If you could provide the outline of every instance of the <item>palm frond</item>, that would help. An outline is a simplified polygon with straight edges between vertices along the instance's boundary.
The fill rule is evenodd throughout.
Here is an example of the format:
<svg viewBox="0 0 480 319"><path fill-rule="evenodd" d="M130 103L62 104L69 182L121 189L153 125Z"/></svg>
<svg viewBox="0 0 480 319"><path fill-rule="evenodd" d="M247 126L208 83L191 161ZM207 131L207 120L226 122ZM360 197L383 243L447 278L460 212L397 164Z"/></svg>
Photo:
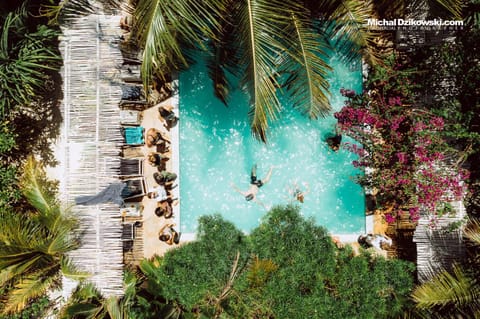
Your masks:
<svg viewBox="0 0 480 319"><path fill-rule="evenodd" d="M241 55L240 63L245 69L242 84L250 97L250 109L249 114L253 136L266 143L269 121L275 120L282 107L276 95L278 84L276 68L279 56L288 49L288 36L285 31L289 23L293 5L287 6L285 1L271 0L247 0L239 4L239 40L244 49Z"/></svg>
<svg viewBox="0 0 480 319"><path fill-rule="evenodd" d="M343 54L348 60L359 59L363 56L365 60L373 64L377 64L382 63L382 58L377 49L375 43L375 39L381 35L380 33L367 27L366 22L367 20L375 17L372 1L359 2L354 0L343 0L334 12L331 17L333 28L334 47Z"/></svg>
<svg viewBox="0 0 480 319"><path fill-rule="evenodd" d="M480 221L477 219L470 219L470 220L467 227L464 232L466 237L473 241L475 244L480 245Z"/></svg>
<svg viewBox="0 0 480 319"><path fill-rule="evenodd" d="M238 77L238 55L237 57L238 48L235 37L235 26L229 21L221 21L222 25L220 30L214 39L209 40L210 53L207 57L206 65L214 87L214 95L226 105L231 88L227 75L228 72ZM228 16L228 11L221 15Z"/></svg>
<svg viewBox="0 0 480 319"><path fill-rule="evenodd" d="M78 270L76 266L73 263L68 257L62 256L60 261L60 265L62 273L65 277L76 280L80 281L86 279L92 275L87 272L83 272Z"/></svg>
<svg viewBox="0 0 480 319"><path fill-rule="evenodd" d="M26 307L31 300L45 295L48 289L55 285L58 278L47 274L53 269L48 268L41 271L37 272L25 277L20 281L15 284L13 289L8 293L7 298L3 312L5 313L20 312Z"/></svg>
<svg viewBox="0 0 480 319"><path fill-rule="evenodd" d="M23 7L17 12L12 12L8 14L3 23L0 40L0 59L3 61L0 64L0 95L2 95L2 99L0 99L0 114L9 111L17 105L28 105L31 101L36 92L42 90L46 76L44 73L47 70L56 70L60 57L49 49L44 43L57 36L58 34L52 30L44 27L39 27L36 32L30 33L25 29L24 18L25 11Z"/></svg>
<svg viewBox="0 0 480 319"><path fill-rule="evenodd" d="M428 309L435 306L442 307L451 304L459 306L478 301L480 290L474 284L473 279L468 276L460 267L455 266L452 273L444 271L435 276L432 280L425 283L415 289L412 294L412 298L417 304L416 306L421 309Z"/></svg>
<svg viewBox="0 0 480 319"><path fill-rule="evenodd" d="M44 169L41 164L36 161L33 156L29 156L24 166L24 172L20 182L22 190L29 203L41 213L45 215L48 215L57 210L58 206L56 200L49 191L47 191L41 181L44 175L45 177Z"/></svg>
<svg viewBox="0 0 480 319"><path fill-rule="evenodd" d="M144 85L148 86L154 73L162 79L166 79L166 74L174 70L178 70L189 65L188 61L182 48L182 43L188 43L204 48L204 37L213 38L215 34L214 30L219 28L218 18L221 10L217 7L221 2L215 2L195 0L161 0L139 0L136 7L134 23L134 33L138 36L137 41L143 50L142 74Z"/></svg>
<svg viewBox="0 0 480 319"><path fill-rule="evenodd" d="M461 19L462 15L462 8L464 4L465 1L459 0L430 0L431 4L430 5L431 8L434 5L438 6L447 11L451 14L453 18L457 19Z"/></svg>
<svg viewBox="0 0 480 319"><path fill-rule="evenodd" d="M303 18L295 14L291 15L293 30L290 32L296 36L295 46L296 50L292 51L293 57L290 63L281 63L281 73L285 71L290 75L285 84L292 99L293 106L297 108L312 119L316 119L320 116L325 116L330 112L331 108L329 101L329 84L327 80L328 72L332 70L325 61L328 60L327 49L327 45L319 35L314 30L308 17Z"/></svg>
<svg viewBox="0 0 480 319"><path fill-rule="evenodd" d="M54 5L42 4L40 11L41 16L46 17L48 20L50 25L57 24L67 25L71 23L76 19L82 16L93 14L98 10L90 0L64 0Z"/></svg>
<svg viewBox="0 0 480 319"><path fill-rule="evenodd" d="M106 311L109 315L111 319L123 319L121 306L119 298L120 297L112 296L103 301Z"/></svg>

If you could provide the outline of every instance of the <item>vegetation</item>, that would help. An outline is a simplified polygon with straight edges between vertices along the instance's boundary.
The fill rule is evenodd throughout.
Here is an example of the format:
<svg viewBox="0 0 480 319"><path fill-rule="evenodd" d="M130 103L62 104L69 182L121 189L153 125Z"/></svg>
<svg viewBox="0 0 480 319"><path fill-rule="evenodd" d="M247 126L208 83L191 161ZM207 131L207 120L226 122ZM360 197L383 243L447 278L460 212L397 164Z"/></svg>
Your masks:
<svg viewBox="0 0 480 319"><path fill-rule="evenodd" d="M387 260L364 253L356 257L349 247L340 249L336 248L327 231L300 216L298 206L275 207L265 217L260 226L247 236L219 216L206 216L201 218L198 239L167 252L165 256L142 262L141 267L145 283L138 286L135 318L154 318L159 315L168 318L190 318L194 317L213 318L289 318L293 317L326 318L383 318L389 314L401 313L413 284L411 264L398 260Z"/></svg>
<svg viewBox="0 0 480 319"><path fill-rule="evenodd" d="M345 146L359 157L353 162L354 166L373 169L359 180L364 185L378 191L377 196L378 201L382 206L391 208L385 216L388 222L393 222L399 214L408 213L413 221L419 220L421 210L432 213L432 226L433 226L446 201L460 200L466 191L463 182L469 174L459 166L459 162L455 160L450 164L449 159L459 159L459 151L451 146L447 141L444 126L449 119L437 115L430 109L419 103L415 90L418 86L412 80L417 71L399 58L392 56L385 67L377 66L372 68L365 93L357 95L354 91L342 89L342 94L349 99L343 109L335 114L341 130L361 142L362 148L354 144Z"/></svg>
<svg viewBox="0 0 480 319"><path fill-rule="evenodd" d="M210 74L213 81L215 94L227 105L230 86L226 76L228 72L241 75L241 86L250 96L250 119L253 136L266 142L268 124L278 116L282 107L276 95L279 86L292 97L293 106L314 119L327 114L330 109L326 76L329 70L328 57L333 49L328 40L336 36L349 41L340 41L352 56L362 47L369 47L372 34L362 24L372 11L372 7L365 4L360 5L353 1L345 1L341 4L328 1L318 5L311 3L303 5L297 1L268 1L260 0L234 1L230 0L210 1L151 1L141 0L136 3L133 33L143 50L142 75L147 86L154 75L164 79L173 72L187 67L194 61L193 57L198 50L205 51ZM337 27L325 29L326 25L314 25L312 20L328 6L330 15L324 18L337 22Z"/></svg>
<svg viewBox="0 0 480 319"><path fill-rule="evenodd" d="M453 316L467 318L476 318L480 316L480 304L478 296L480 295L480 283L478 280L479 276L480 256L477 249L475 254L468 264L464 265L457 265L451 272L445 271L434 275L431 281L426 282L414 289L412 297L416 304L416 313L419 317L426 318L452 318ZM473 220L465 232L466 237L478 248L480 245L480 224L477 220Z"/></svg>
<svg viewBox="0 0 480 319"><path fill-rule="evenodd" d="M247 236L216 215L202 218L198 240L150 261L143 261L138 276L127 272L125 297L104 299L91 284L80 285L61 316L65 318L178 317L235 318L244 317L381 318L401 313L407 303L405 299L412 287L411 265L397 260L389 261L363 253L355 257L350 248L337 249L324 229L304 220L294 207L278 207L269 213L260 227ZM206 53L216 95L227 105L231 85L225 78L229 72L243 74L242 86L251 96L250 120L254 136L266 142L268 126L282 110L275 92L282 90L290 95L294 107L313 119L328 114L328 58L338 45L348 59L360 53L370 61L379 62L374 50L374 33L361 26L367 17L389 15L396 10L405 10L405 2L375 1L373 5L349 1L267 1L260 0L178 1L148 1L138 0L133 35L144 51L143 73L146 85L156 77L167 79L170 73L187 67L193 62L192 54L201 50ZM0 219L2 226L0 237L0 309L5 313L25 309L21 314L8 314L8 318L39 317L49 304L44 292L59 286L60 273L83 277L72 269L64 254L77 246L76 221L63 211L55 198L55 184L45 179L41 165L30 159L23 165L30 153L40 154L45 162L52 162L45 144L58 133L57 100L60 84L57 72L60 60L56 40L59 30L38 17L38 1L24 1L25 5L2 3L0 43ZM459 182L465 174L454 166L459 175L441 174L434 166L447 155L462 151L472 164L478 159L478 88L478 14L475 10L476 1L468 1L467 7L469 26L454 45L439 51L443 59L431 59L429 69L441 70L445 65L453 66L449 74L455 74L458 92L454 99L423 108L416 108L410 91L425 89L416 87L411 79L421 83L419 73L411 74L403 62L390 69L374 62L373 83L378 90L374 96L357 95L344 91L350 102L339 115L344 129L364 142L367 151L350 146L361 157L355 165L366 166L369 161L382 175L370 175L363 181L379 188L384 203L393 203L392 217L406 207L415 219L421 206L437 211L440 195L452 191L452 198L464 191ZM477 273L459 267L454 275L442 274L424 289L440 293L453 286L475 298L478 293ZM422 303L420 292L417 303L430 316L439 309L447 313L458 306L467 307L464 314L479 314L476 300L448 294L456 301ZM46 0L54 16L64 9L73 14L81 10L94 12L91 6L79 6L80 0L63 1L60 7ZM458 0L437 1L458 15ZM374 135L365 136L365 123L375 127ZM471 211L475 213L479 198L472 197ZM449 147L454 140L460 147L456 149ZM478 182L478 172L473 171L473 178ZM418 194L417 186L425 191ZM445 63L436 67L433 62Z"/></svg>
<svg viewBox="0 0 480 319"><path fill-rule="evenodd" d="M60 84L57 72L61 61L57 46L58 28L46 26L46 21L38 18L39 1L24 1L22 2L1 2L0 7L0 92L2 98L0 103L0 221L2 228L0 239L0 306L1 318L39 318L50 304L46 294L48 289L58 287L61 269L66 270L70 268L68 261L63 257L65 253L76 246L78 239L70 232L75 228L76 222L62 212L55 199L56 183L45 179L42 166L31 158L27 160L29 155L36 153L47 163L52 163L52 159L48 139L56 135L60 124L55 116L58 112L57 101L60 90Z"/></svg>
<svg viewBox="0 0 480 319"><path fill-rule="evenodd" d="M58 287L60 274L84 277L73 269L66 256L67 253L77 247L78 239L75 235L77 224L76 220L63 211L56 199L51 187L45 179L42 166L30 158L23 169L24 173L21 180L21 186L23 193L31 208L24 211L7 210L0 213L0 219L2 226L2 232L0 236L0 285L12 288L5 291L2 309L4 313L22 311L32 300L43 296L48 289Z"/></svg>

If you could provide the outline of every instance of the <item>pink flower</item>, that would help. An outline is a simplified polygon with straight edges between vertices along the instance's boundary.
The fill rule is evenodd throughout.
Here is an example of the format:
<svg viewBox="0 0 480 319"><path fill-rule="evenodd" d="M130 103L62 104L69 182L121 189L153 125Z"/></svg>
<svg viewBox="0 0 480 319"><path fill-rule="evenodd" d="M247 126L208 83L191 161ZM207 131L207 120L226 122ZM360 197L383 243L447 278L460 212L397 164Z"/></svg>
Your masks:
<svg viewBox="0 0 480 319"><path fill-rule="evenodd" d="M385 218L386 222L390 224L391 223L395 222L396 221L396 217L391 214L387 213L386 215L385 213Z"/></svg>
<svg viewBox="0 0 480 319"><path fill-rule="evenodd" d="M407 162L407 156L405 152L399 152L397 153L396 154L396 155L398 159L399 163L404 164Z"/></svg>
<svg viewBox="0 0 480 319"><path fill-rule="evenodd" d="M439 130L442 130L444 126L444 119L441 117L435 117L430 120L430 124L434 127Z"/></svg>

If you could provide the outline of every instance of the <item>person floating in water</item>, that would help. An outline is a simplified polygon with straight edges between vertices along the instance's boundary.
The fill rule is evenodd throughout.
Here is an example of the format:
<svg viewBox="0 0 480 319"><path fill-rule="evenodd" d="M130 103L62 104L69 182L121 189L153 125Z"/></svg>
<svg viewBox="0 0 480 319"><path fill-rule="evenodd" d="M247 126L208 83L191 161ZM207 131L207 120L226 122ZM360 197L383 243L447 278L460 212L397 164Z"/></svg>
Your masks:
<svg viewBox="0 0 480 319"><path fill-rule="evenodd" d="M300 186L299 187L297 183L295 180L293 187L294 188L289 188L288 191L291 196L290 198L293 200L295 200L301 203L303 203L306 195L308 194L310 190L309 189L308 183L304 182L305 183L302 183L305 188L305 190L302 190Z"/></svg>
<svg viewBox="0 0 480 319"><path fill-rule="evenodd" d="M335 135L327 138L326 141L328 145L333 151L337 152L339 149L341 144L342 138L342 136L339 129L338 128L337 124L335 127Z"/></svg>
<svg viewBox="0 0 480 319"><path fill-rule="evenodd" d="M256 174L257 166L258 165L254 164L251 171L250 180L250 188L246 191L242 191L232 183L232 187L239 193L243 195L247 201L254 201L262 205L264 205L259 201L256 199L257 195L260 187L261 187L267 183L268 183L271 177L272 173L274 167L272 166L269 170L266 176L262 179L258 179Z"/></svg>

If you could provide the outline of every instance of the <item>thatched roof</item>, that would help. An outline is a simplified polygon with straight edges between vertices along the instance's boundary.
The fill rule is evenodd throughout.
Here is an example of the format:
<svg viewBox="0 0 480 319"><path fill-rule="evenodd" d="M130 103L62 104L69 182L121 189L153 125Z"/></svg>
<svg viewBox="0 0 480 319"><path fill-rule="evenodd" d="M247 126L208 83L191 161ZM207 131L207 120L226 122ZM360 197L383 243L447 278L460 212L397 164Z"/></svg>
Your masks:
<svg viewBox="0 0 480 319"><path fill-rule="evenodd" d="M421 217L419 221L412 240L416 243L417 249L417 267L418 281L423 282L429 280L432 276L440 271L445 269L449 270L455 262L461 262L465 255L465 244L463 240L463 227L461 226L453 230L449 230L455 223L459 223L460 225L466 214L465 208L462 201L456 201L451 203L455 213L452 217L448 215L438 218L436 227L429 227L431 216L426 214Z"/></svg>
<svg viewBox="0 0 480 319"><path fill-rule="evenodd" d="M98 14L80 18L68 27L64 27L60 47L64 61L62 72L64 96L62 110L64 121L62 131L62 150L60 190L63 201L72 204L77 196L96 194L112 182L118 182L120 161L119 148L123 141L120 129L121 122L119 104L122 95L120 74L119 70L122 64L122 56L118 46L120 38L119 17ZM93 275L90 279L104 295L122 295L123 262L122 227L118 204L102 204L92 206L74 206L73 211L80 220L84 233L81 247L71 254L73 261L82 270L87 271ZM71 288L66 284L65 290Z"/></svg>

